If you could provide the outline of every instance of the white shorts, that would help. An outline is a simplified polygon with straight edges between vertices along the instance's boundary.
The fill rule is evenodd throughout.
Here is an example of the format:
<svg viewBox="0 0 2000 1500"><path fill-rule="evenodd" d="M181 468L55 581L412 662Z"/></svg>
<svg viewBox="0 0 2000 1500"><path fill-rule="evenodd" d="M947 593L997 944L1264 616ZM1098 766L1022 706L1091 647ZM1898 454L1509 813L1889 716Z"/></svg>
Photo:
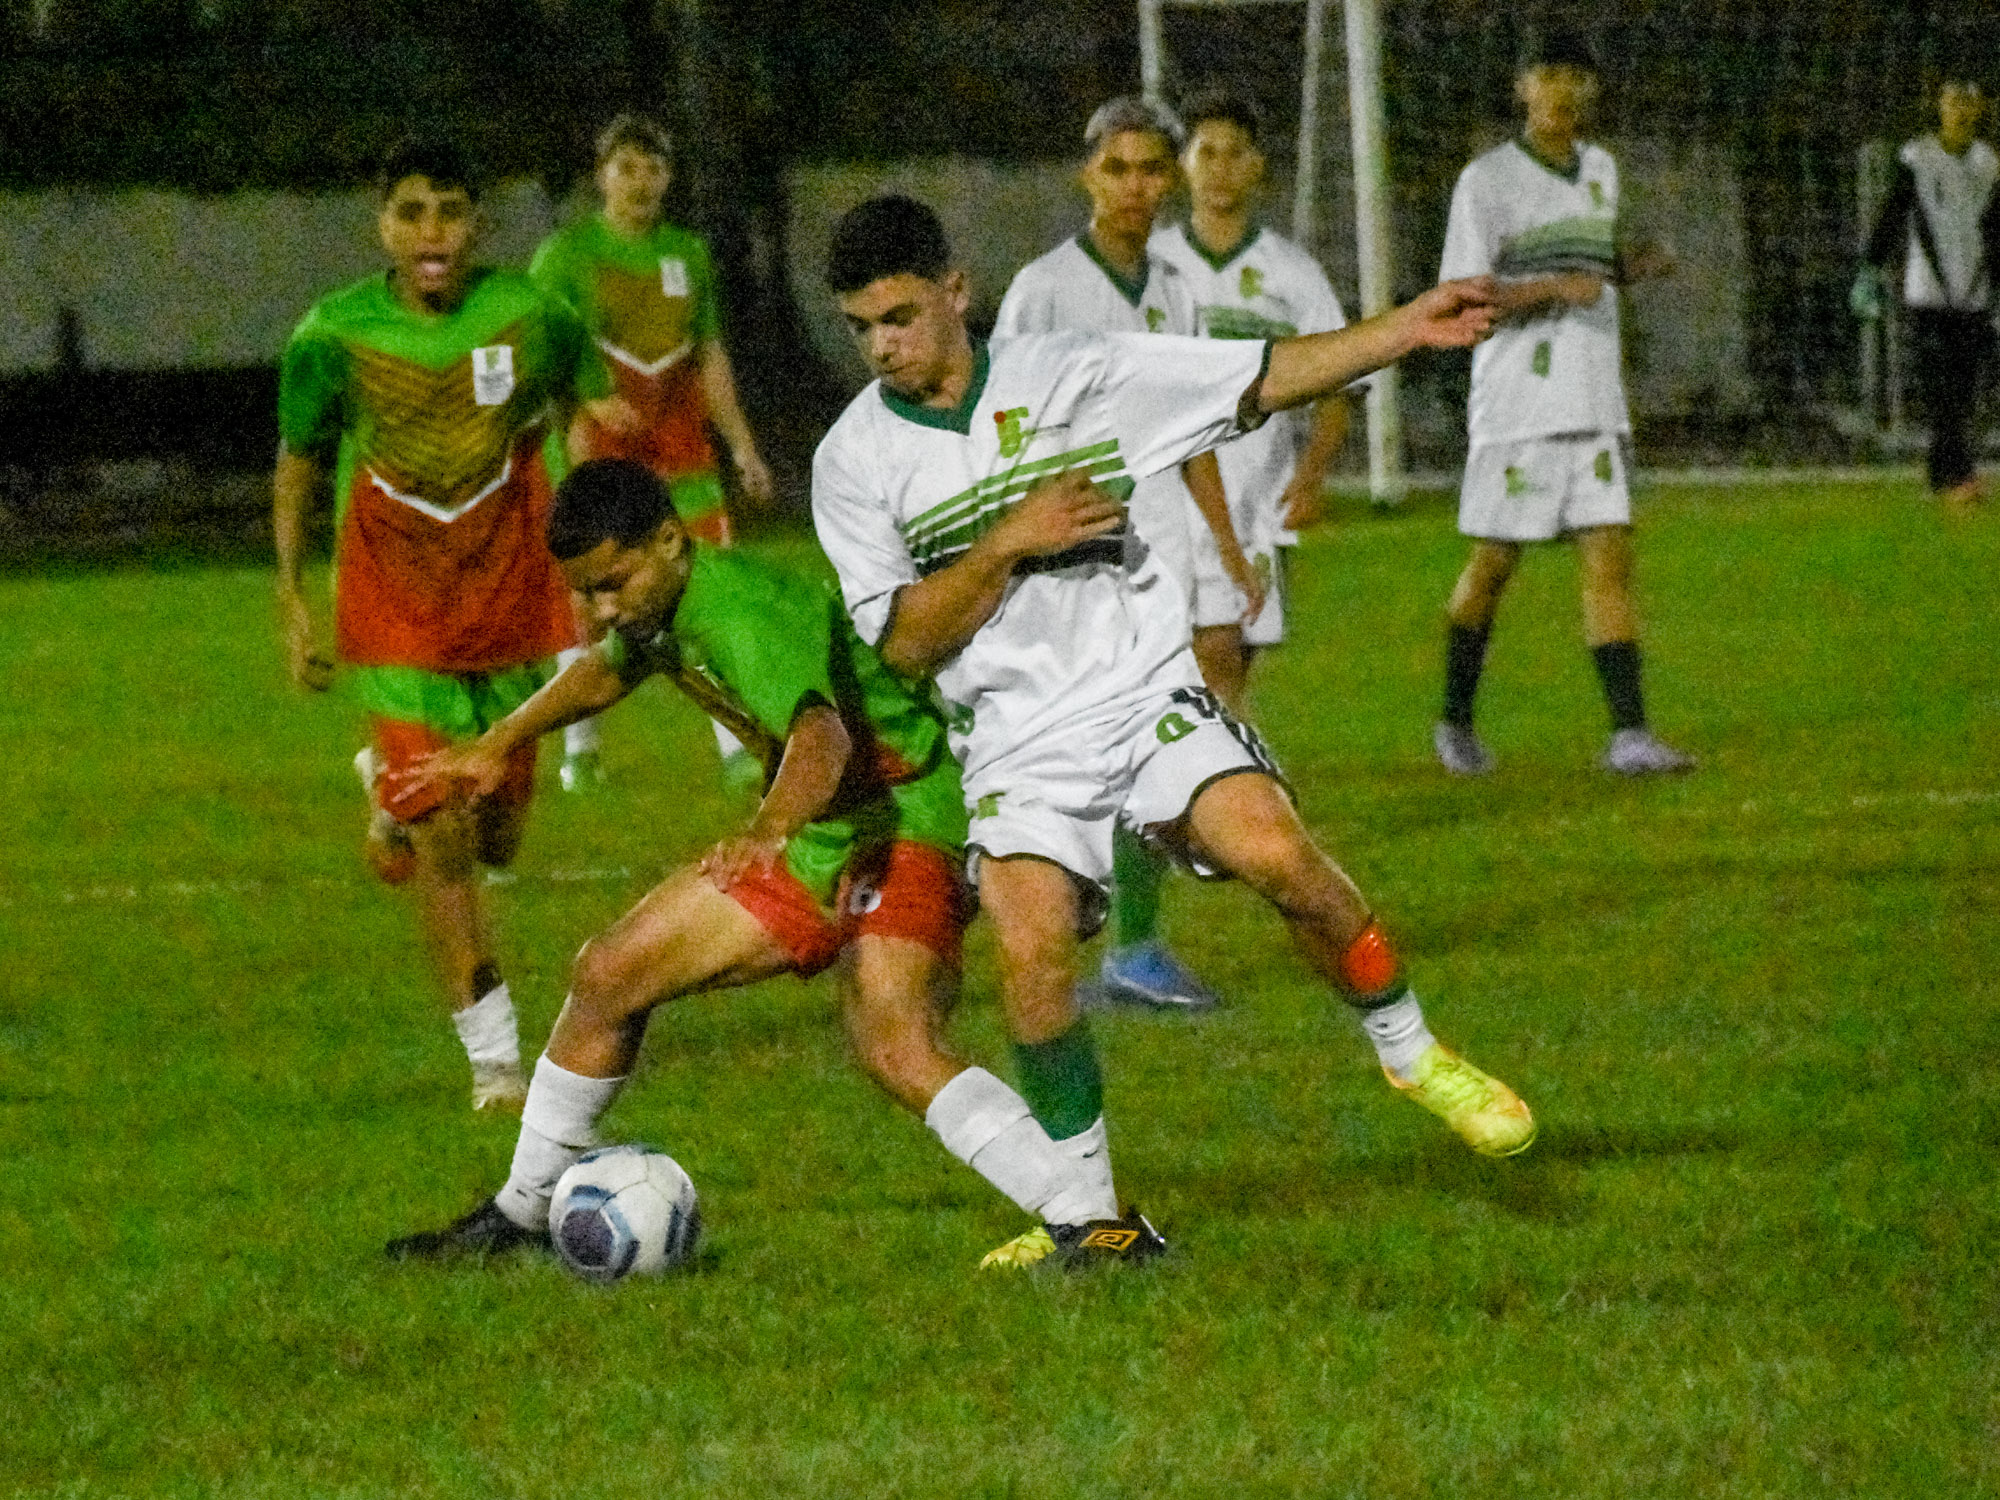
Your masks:
<svg viewBox="0 0 2000 1500"><path fill-rule="evenodd" d="M1196 586L1193 622L1196 629L1239 623L1249 601L1226 573L1213 538L1204 525L1201 532L1207 548L1197 548ZM1285 637L1285 549L1273 543L1245 543L1247 561L1264 578L1266 601L1255 620L1242 628L1245 644L1259 647L1279 644Z"/></svg>
<svg viewBox="0 0 2000 1500"><path fill-rule="evenodd" d="M1543 541L1589 527L1629 525L1631 520L1624 435L1607 431L1505 442L1475 444L1468 455L1460 494L1459 531L1469 537L1512 542Z"/></svg>
<svg viewBox="0 0 2000 1500"><path fill-rule="evenodd" d="M970 817L968 875L976 885L978 857L1031 856L1049 860L1091 886L1103 889L1112 875L1113 828L1118 824L1158 844L1206 786L1230 775L1253 772L1283 779L1255 731L1234 719L1205 687L1174 687L1120 720L1076 725L986 763L964 786Z"/></svg>

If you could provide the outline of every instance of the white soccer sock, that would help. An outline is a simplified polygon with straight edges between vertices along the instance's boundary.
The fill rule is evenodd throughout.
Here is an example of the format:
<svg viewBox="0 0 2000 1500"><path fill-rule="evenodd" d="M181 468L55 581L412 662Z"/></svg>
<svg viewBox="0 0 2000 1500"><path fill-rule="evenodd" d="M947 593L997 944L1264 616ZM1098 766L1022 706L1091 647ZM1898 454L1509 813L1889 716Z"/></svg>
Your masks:
<svg viewBox="0 0 2000 1500"><path fill-rule="evenodd" d="M464 1045L470 1061L476 1065L520 1064L518 1025L508 986L503 983L489 991L472 1005L453 1014L453 1023Z"/></svg>
<svg viewBox="0 0 2000 1500"><path fill-rule="evenodd" d="M538 1060L523 1111L521 1129L507 1183L496 1196L496 1204L509 1219L525 1228L545 1228L555 1184L565 1170L597 1142L595 1124L626 1082L624 1077L597 1079L567 1071L544 1055Z"/></svg>
<svg viewBox="0 0 2000 1500"><path fill-rule="evenodd" d="M953 1155L965 1162L1018 1206L1053 1223L1079 1223L1116 1214L1096 1211L1103 1202L1114 1202L1102 1118L1089 1131L1062 1144L1052 1141L1025 1102L1009 1085L983 1068L969 1067L958 1074L934 1097L924 1121ZM1096 1150L1088 1154L1073 1147L1089 1140L1094 1131Z"/></svg>
<svg viewBox="0 0 2000 1500"><path fill-rule="evenodd" d="M564 733L564 749L567 756L594 753L601 749L601 738L597 719L593 717L566 726ZM565 669L591 652L592 648L587 646L567 648L557 653L558 671Z"/></svg>
<svg viewBox="0 0 2000 1500"><path fill-rule="evenodd" d="M1426 1023L1415 993L1410 991L1402 999L1385 1006L1361 1012L1359 1017L1362 1027L1373 1043L1381 1064L1400 1079L1407 1079L1407 1071L1435 1040Z"/></svg>
<svg viewBox="0 0 2000 1500"><path fill-rule="evenodd" d="M731 756L746 751L746 746L734 733L719 721L711 720L714 736L721 756L726 760Z"/></svg>

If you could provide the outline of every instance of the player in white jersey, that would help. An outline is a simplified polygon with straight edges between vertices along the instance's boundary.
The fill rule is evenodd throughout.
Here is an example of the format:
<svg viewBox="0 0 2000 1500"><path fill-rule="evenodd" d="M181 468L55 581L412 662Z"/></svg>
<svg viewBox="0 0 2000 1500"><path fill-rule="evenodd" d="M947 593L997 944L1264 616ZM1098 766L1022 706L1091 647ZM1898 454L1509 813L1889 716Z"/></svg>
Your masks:
<svg viewBox="0 0 2000 1500"><path fill-rule="evenodd" d="M1186 637L1181 598L1150 548L1126 532L1131 483L1258 424L1267 413L1317 398L1421 345L1465 346L1491 326L1485 283L1437 287L1407 307L1342 332L1270 343L1067 333L974 343L964 326L969 294L934 214L906 197L863 203L836 227L827 279L878 380L853 401L822 442L814 460L813 516L858 631L905 677L933 677L947 708L972 820L973 878L998 934L1004 1017L1019 1044L1086 1035L1073 995L1078 941L1093 929L1112 866L1112 828L1123 824L1197 869L1242 879L1279 909L1307 961L1358 1011L1392 1083L1447 1120L1477 1151L1507 1156L1530 1144L1535 1123L1515 1093L1437 1044L1381 930L1355 886L1311 841L1259 741L1205 689ZM1026 1263L1048 1254L1053 1242L1038 1228L994 1253L1000 1263Z"/></svg>
<svg viewBox="0 0 2000 1500"><path fill-rule="evenodd" d="M1197 330L1206 337L1267 339L1342 328L1346 318L1322 268L1303 248L1255 222L1256 199L1266 165L1260 147L1261 118L1249 99L1230 90L1209 89L1193 97L1182 112L1188 135L1182 161L1192 203L1191 223L1161 229L1153 236L1152 251L1182 273L1195 301ZM1196 650L1209 685L1242 717L1250 662L1257 649L1284 638L1284 549L1297 544L1296 529L1321 519L1323 478L1348 429L1348 401L1337 394L1319 401L1311 411L1277 413L1261 428L1223 446L1217 453L1234 528L1266 593L1261 609L1245 621L1234 618L1196 632ZM1201 591L1221 594L1230 582L1219 576L1198 579Z"/></svg>
<svg viewBox="0 0 2000 1500"><path fill-rule="evenodd" d="M1022 268L1002 297L995 337L1069 330L1105 333L1196 334L1195 309L1181 273L1148 250L1159 209L1176 181L1181 125L1161 104L1120 96L1095 110L1085 128L1086 159L1078 176L1091 201L1091 222L1084 232ZM1184 594L1196 658L1207 673L1210 640L1221 627L1233 631L1262 603L1262 592L1233 525L1216 455L1205 451L1181 466L1139 479L1133 507L1134 527ZM1160 888L1167 866L1130 836L1119 835L1110 924L1111 934L1095 990L1107 998L1160 1007L1207 1009L1218 1003L1215 993L1167 950L1159 935Z"/></svg>
<svg viewBox="0 0 2000 1500"><path fill-rule="evenodd" d="M1694 761L1658 739L1648 727L1641 688L1627 477L1630 425L1620 371L1618 283L1665 269L1657 255L1621 255L1617 240L1618 176L1612 156L1580 136L1599 86L1595 64L1579 42L1558 36L1527 62L1516 79L1526 116L1524 136L1483 153L1462 171L1452 197L1440 281L1491 274L1503 318L1493 337L1474 353L1469 410L1469 451L1461 489L1459 528L1475 542L1449 602L1445 700L1433 740L1439 760L1455 775L1486 775L1494 760L1473 729L1473 707L1495 612L1526 543L1572 537L1580 563L1585 634L1609 705L1613 728L1600 766L1626 776L1686 771Z"/></svg>
<svg viewBox="0 0 2000 1500"><path fill-rule="evenodd" d="M1982 497L1970 431L1993 352L1993 268L2000 260L2000 158L1977 134L1988 103L1978 81L1952 75L1941 84L1937 99L1939 127L1935 133L1907 142L1898 151L1895 183L1870 236L1851 301L1856 314L1873 321L1883 314L1879 266L1903 260L1902 299L1910 320L1915 366L1923 408L1932 428L1927 470L1931 490L1948 511L1961 514L1976 508Z"/></svg>

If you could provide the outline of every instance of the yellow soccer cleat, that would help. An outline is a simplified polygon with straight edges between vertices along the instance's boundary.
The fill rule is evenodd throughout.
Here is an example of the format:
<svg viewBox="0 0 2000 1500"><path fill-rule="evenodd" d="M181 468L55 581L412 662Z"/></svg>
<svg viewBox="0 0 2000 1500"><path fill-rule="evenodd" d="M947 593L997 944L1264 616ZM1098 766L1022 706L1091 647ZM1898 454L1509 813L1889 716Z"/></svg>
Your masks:
<svg viewBox="0 0 2000 1500"><path fill-rule="evenodd" d="M1057 1247L1046 1225L1039 1225L990 1251L980 1261L979 1270L1024 1270L1036 1265L1056 1252Z"/></svg>
<svg viewBox="0 0 2000 1500"><path fill-rule="evenodd" d="M1510 1157L1526 1150L1536 1137L1537 1127L1529 1108L1512 1089L1435 1042L1415 1062L1406 1081L1384 1068L1388 1082L1444 1121L1476 1152L1491 1157Z"/></svg>

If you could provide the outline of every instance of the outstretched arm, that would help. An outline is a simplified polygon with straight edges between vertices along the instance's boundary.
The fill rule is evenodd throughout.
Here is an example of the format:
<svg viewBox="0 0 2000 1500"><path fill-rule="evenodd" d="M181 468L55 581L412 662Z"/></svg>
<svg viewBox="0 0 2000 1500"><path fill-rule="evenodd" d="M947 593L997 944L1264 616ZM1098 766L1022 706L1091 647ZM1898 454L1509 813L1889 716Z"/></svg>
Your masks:
<svg viewBox="0 0 2000 1500"><path fill-rule="evenodd" d="M1281 340L1272 345L1269 365L1255 390L1255 408L1266 413L1290 408L1329 394L1364 374L1392 363L1419 348L1467 348L1490 336L1499 311L1494 280L1485 276L1441 283L1401 306L1342 329Z"/></svg>
<svg viewBox="0 0 2000 1500"><path fill-rule="evenodd" d="M989 531L948 567L898 590L890 620L877 648L886 664L904 677L926 678L956 654L998 609L1015 566L1026 558L1055 555L1118 529L1126 519L1123 505L1093 486L1085 473L1073 470L1035 486Z"/></svg>
<svg viewBox="0 0 2000 1500"><path fill-rule="evenodd" d="M411 769L408 779L412 788L464 785L477 797L490 796L503 781L509 756L519 747L539 739L544 734L592 716L620 701L636 684L627 684L598 651L585 653L479 738L431 754Z"/></svg>

